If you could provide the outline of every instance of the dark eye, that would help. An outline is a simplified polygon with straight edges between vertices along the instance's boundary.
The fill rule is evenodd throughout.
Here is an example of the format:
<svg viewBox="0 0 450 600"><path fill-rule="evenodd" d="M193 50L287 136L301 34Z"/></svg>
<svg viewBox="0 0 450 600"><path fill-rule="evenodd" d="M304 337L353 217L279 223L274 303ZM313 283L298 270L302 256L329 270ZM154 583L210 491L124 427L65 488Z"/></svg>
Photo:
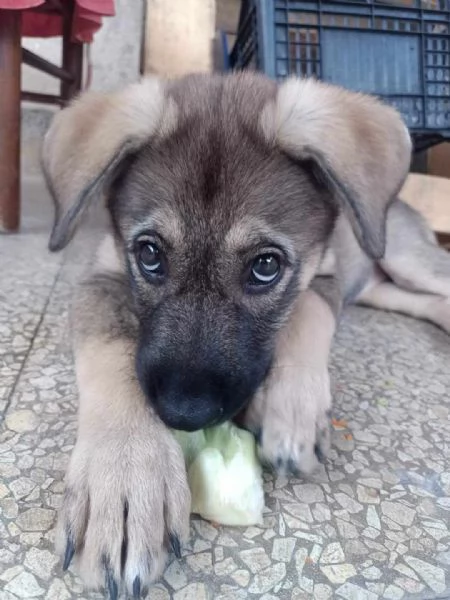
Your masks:
<svg viewBox="0 0 450 600"><path fill-rule="evenodd" d="M143 242L139 244L137 255L138 260L141 268L145 274L161 276L164 272L162 260L162 253L156 244L149 242Z"/></svg>
<svg viewBox="0 0 450 600"><path fill-rule="evenodd" d="M252 263L249 283L253 285L267 285L273 282L278 276L280 272L280 259L274 254L267 253L259 256Z"/></svg>

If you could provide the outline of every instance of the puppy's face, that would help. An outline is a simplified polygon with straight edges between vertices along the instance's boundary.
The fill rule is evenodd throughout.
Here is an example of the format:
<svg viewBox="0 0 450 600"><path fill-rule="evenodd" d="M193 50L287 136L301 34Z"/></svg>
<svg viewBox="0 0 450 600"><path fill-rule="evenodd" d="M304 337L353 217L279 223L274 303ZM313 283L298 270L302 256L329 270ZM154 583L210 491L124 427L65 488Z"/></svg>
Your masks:
<svg viewBox="0 0 450 600"><path fill-rule="evenodd" d="M206 108L182 117L171 135L142 149L129 161L114 188L110 203L116 228L123 242L130 281L140 327L137 367L141 385L163 421L173 428L195 430L230 419L245 406L266 376L273 358L275 336L299 290L305 288L316 270L334 221L334 211L308 170L269 144L253 120L210 98Z"/></svg>
<svg viewBox="0 0 450 600"><path fill-rule="evenodd" d="M273 358L276 334L286 319L299 291L306 288L316 271L338 210L345 213L362 248L372 258L380 258L384 250L386 209L407 175L411 147L409 137L398 114L374 99L310 80L291 79L279 86L262 75L248 73L226 76L190 76L174 82L161 82L151 77L114 94L88 93L56 117L45 140L43 156L44 169L56 206L56 219L49 246L54 251L67 245L89 204L106 193L118 244L122 247L140 329L137 369L141 385L163 420L171 427L194 430L231 418L246 404L265 378Z"/></svg>

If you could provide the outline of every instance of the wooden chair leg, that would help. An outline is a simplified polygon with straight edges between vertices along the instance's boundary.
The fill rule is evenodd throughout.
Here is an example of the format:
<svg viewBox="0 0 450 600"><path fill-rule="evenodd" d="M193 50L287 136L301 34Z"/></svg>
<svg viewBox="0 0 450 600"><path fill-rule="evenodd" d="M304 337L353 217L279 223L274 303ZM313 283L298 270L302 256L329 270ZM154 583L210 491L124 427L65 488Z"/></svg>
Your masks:
<svg viewBox="0 0 450 600"><path fill-rule="evenodd" d="M73 82L61 81L61 96L66 102L73 97L81 90L82 83L83 43L73 42L71 37L74 9L74 0L69 0L64 4L63 27L63 55L62 64L63 68L71 74L73 78Z"/></svg>
<svg viewBox="0 0 450 600"><path fill-rule="evenodd" d="M15 231L19 228L20 218L20 95L21 73L21 12L17 10L0 10L0 231Z"/></svg>

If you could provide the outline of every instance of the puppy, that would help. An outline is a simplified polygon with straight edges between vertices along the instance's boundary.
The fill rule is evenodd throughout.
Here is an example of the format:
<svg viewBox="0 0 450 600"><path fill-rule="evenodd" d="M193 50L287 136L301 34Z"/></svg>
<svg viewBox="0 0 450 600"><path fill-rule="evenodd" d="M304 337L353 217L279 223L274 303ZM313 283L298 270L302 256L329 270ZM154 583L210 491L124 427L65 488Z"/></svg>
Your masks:
<svg viewBox="0 0 450 600"><path fill-rule="evenodd" d="M160 577L170 548L178 555L188 534L190 497L182 453L168 428L197 430L244 414L244 424L258 435L261 456L281 470L309 474L326 455L329 445L328 422L331 401L327 362L338 315L346 302L359 302L428 319L450 332L450 261L416 213L396 199L410 166L411 140L397 112L374 99L312 80L291 79L279 85L263 76L249 73L224 76L191 76L169 83L150 78L111 95L88 93L57 115L45 139L43 165L56 207L56 219L50 242L51 251L66 246L89 206L104 197L110 216L110 232L101 244L90 275L79 287L73 306L75 362L80 399L78 437L67 474L67 487L59 519L59 545L65 552L65 568L76 554L79 571L90 588L108 587L112 599L117 597L119 585L138 598L142 588Z"/></svg>

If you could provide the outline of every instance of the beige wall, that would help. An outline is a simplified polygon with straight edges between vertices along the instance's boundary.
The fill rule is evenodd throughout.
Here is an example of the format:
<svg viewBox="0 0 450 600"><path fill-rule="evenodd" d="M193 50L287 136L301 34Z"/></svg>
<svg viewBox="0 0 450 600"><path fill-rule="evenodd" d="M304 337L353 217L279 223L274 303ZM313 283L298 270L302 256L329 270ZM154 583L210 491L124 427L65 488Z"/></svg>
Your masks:
<svg viewBox="0 0 450 600"><path fill-rule="evenodd" d="M181 75L191 72L203 72L212 70L212 46L215 28L215 0L147 0L147 5L145 53L145 71L171 77Z"/></svg>
<svg viewBox="0 0 450 600"><path fill-rule="evenodd" d="M222 51L220 40L216 35L219 30L227 34L230 50L233 45L237 29L241 0L147 0L147 14L145 60L145 71L163 75L176 76L189 72L208 71L221 67Z"/></svg>
<svg viewBox="0 0 450 600"><path fill-rule="evenodd" d="M236 38L241 2L241 0L216 0L216 29L226 33L228 42L230 52Z"/></svg>

